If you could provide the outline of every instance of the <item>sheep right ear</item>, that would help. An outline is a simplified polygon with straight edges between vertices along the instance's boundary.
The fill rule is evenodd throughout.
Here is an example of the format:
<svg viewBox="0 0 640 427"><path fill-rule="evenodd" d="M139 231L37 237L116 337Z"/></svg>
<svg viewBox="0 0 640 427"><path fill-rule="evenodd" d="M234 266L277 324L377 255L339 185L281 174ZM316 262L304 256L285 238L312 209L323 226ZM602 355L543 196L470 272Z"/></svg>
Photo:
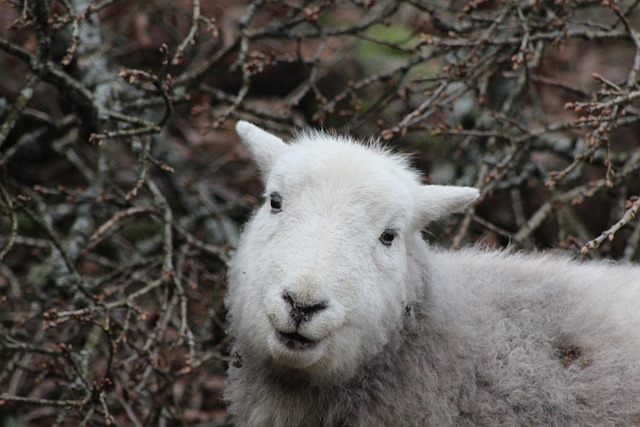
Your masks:
<svg viewBox="0 0 640 427"><path fill-rule="evenodd" d="M239 121L236 125L236 130L242 141L251 153L263 176L269 175L276 158L286 151L287 147L283 140L246 121Z"/></svg>
<svg viewBox="0 0 640 427"><path fill-rule="evenodd" d="M419 198L422 225L425 225L442 217L455 212L460 212L479 197L479 192L476 188L441 185L422 185Z"/></svg>

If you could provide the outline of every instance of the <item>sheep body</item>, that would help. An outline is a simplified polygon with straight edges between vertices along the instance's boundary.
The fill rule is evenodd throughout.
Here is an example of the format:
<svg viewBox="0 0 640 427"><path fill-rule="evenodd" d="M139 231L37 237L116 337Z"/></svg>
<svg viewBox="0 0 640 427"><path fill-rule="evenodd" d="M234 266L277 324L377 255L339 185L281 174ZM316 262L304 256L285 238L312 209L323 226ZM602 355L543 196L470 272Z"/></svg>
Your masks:
<svg viewBox="0 0 640 427"><path fill-rule="evenodd" d="M365 146L346 139L319 133L305 133L290 145L248 123L240 122L236 128L260 167L265 183L267 200L248 223L230 267L227 303L236 362L229 368L226 395L236 425L261 426L343 426L400 425L405 426L640 425L640 267L600 262L580 263L552 255L513 255L478 249L449 252L432 248L422 240L419 229L436 218L464 207L477 196L476 190L460 187L421 185L417 174L408 167L405 160L374 145Z"/></svg>

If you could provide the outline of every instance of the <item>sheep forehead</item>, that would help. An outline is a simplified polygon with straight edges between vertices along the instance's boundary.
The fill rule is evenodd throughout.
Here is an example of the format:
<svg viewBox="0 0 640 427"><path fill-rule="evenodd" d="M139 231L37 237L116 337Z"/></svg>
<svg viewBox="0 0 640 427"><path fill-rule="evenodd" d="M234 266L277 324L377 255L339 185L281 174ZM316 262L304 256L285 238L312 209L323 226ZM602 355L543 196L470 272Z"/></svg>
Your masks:
<svg viewBox="0 0 640 427"><path fill-rule="evenodd" d="M346 204L358 203L371 208L378 206L390 210L410 210L413 203L412 191L419 183L419 175L408 166L405 158L391 154L377 146L365 146L349 140L320 135L315 138L307 137L297 140L291 145L291 149L276 162L267 186L267 193L278 189L292 193L312 192L318 198L323 198L329 202L342 201Z"/></svg>

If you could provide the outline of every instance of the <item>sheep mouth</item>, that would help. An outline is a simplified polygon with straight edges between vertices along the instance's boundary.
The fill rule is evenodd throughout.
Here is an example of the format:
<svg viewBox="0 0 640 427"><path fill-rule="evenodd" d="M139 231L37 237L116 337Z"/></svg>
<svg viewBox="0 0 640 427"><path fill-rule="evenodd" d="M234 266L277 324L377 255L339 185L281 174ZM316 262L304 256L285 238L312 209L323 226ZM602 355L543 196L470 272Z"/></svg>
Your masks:
<svg viewBox="0 0 640 427"><path fill-rule="evenodd" d="M308 350L312 348L316 347L319 341L311 340L296 332L287 333L278 331L278 338L281 343L291 351L297 351Z"/></svg>

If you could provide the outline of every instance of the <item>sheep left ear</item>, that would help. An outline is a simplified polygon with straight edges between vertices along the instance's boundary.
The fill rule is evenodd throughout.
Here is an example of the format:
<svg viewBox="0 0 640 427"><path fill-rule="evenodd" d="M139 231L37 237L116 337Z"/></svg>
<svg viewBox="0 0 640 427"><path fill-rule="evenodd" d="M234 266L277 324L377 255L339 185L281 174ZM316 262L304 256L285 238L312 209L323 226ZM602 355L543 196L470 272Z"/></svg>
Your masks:
<svg viewBox="0 0 640 427"><path fill-rule="evenodd" d="M272 134L246 121L239 121L236 125L236 130L242 141L249 150L264 178L270 173L276 159L285 152L288 147L283 140Z"/></svg>
<svg viewBox="0 0 640 427"><path fill-rule="evenodd" d="M421 214L421 219L425 225L449 214L462 211L471 203L479 197L479 191L471 187L448 186L442 185L425 185L420 188L419 203L419 207Z"/></svg>

